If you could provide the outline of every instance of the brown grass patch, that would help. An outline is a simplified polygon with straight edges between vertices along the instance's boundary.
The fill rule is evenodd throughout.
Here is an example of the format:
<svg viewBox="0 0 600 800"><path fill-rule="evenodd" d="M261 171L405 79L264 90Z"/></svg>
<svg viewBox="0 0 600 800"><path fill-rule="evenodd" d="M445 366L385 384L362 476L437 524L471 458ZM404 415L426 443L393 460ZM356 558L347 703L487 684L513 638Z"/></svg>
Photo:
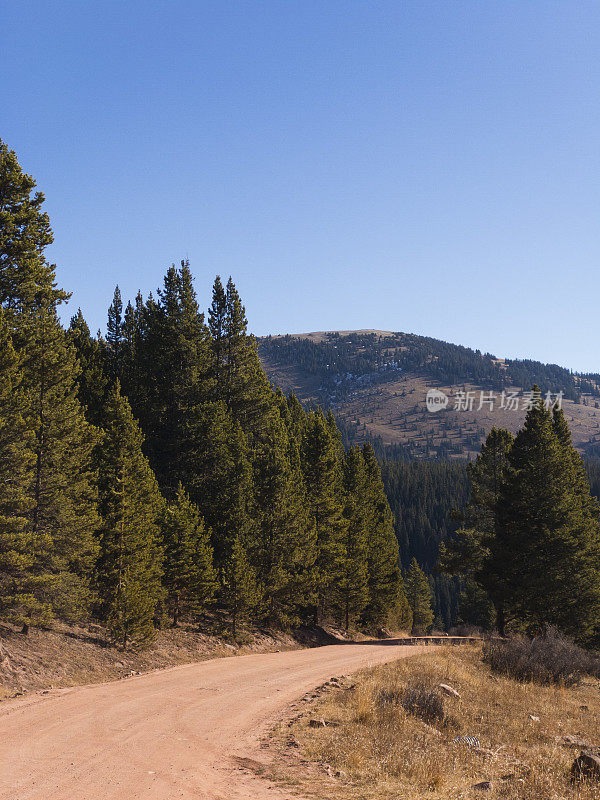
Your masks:
<svg viewBox="0 0 600 800"><path fill-rule="evenodd" d="M600 800L600 785L572 786L569 777L570 766L580 751L567 748L558 740L568 734L600 745L600 697L598 680L590 679L570 688L521 683L493 674L482 661L479 648L446 648L361 672L353 689L333 688L291 725L291 734L300 746L288 760L286 783L294 782L304 794L312 797L415 800L419 798L500 798L507 800ZM436 698L434 720L404 708L403 699L416 681ZM462 699L444 696L442 713L436 689L439 683L448 683L460 692ZM313 716L338 723L337 727L310 728L307 721ZM472 747L454 740L460 727L460 737L476 737L481 747ZM491 780L492 788L484 792L473 788L475 784ZM443 724L443 719L453 719L453 725Z"/></svg>

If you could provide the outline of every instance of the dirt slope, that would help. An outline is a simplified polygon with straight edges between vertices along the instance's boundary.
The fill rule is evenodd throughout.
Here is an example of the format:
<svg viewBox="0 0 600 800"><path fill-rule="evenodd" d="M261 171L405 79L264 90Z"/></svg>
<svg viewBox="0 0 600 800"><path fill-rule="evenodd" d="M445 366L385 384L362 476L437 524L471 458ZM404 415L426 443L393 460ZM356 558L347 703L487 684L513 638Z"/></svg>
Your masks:
<svg viewBox="0 0 600 800"><path fill-rule="evenodd" d="M260 739L289 709L291 703L329 677L424 651L425 647L400 645L398 639L381 642L335 645L315 649L225 658L159 671L113 683L54 690L46 694L8 701L0 707L0 800L188 800L257 800L288 797L284 792L240 767L239 758L261 760Z"/></svg>

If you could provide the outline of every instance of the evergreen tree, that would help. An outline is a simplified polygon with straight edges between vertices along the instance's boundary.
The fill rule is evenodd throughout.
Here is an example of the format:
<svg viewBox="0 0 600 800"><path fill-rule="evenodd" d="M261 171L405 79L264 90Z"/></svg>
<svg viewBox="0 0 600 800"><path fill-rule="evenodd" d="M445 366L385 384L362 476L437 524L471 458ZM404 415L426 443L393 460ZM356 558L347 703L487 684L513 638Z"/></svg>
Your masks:
<svg viewBox="0 0 600 800"><path fill-rule="evenodd" d="M224 563L222 572L223 578L223 584L221 596L223 604L230 614L231 624L231 634L234 640L237 636L239 623L245 618L256 608L260 601L260 593L255 573L248 560L247 553L240 535L236 535L232 543Z"/></svg>
<svg viewBox="0 0 600 800"><path fill-rule="evenodd" d="M600 516L600 509L597 498L592 496L590 490L590 483L584 462L581 456L573 446L571 435L562 407L553 407L552 416L553 427L566 455L572 462L575 475L575 491L578 499L582 504L583 513L590 516L593 520L598 521Z"/></svg>
<svg viewBox="0 0 600 800"><path fill-rule="evenodd" d="M315 546L313 525L304 507L305 494L296 443L292 441L281 417L272 417L266 437L256 449L253 459L253 481L254 493L253 516L255 531L255 540L252 549L252 558L261 590L266 617L271 624L285 625L298 622L298 607L308 605L312 599Z"/></svg>
<svg viewBox="0 0 600 800"><path fill-rule="evenodd" d="M398 544L394 529L394 520L384 490L380 470L371 444L365 443L362 450L365 472L364 500L366 509L366 544L369 599L361 617L368 624L384 624L392 611L398 618L398 613L405 606L404 590L400 572Z"/></svg>
<svg viewBox="0 0 600 800"><path fill-rule="evenodd" d="M85 410L87 420L98 427L100 422L103 406L110 387L110 381L105 368L105 360L100 343L90 335L89 328L82 314L81 309L71 319L68 332L70 340L73 345L79 366L78 387L78 397Z"/></svg>
<svg viewBox="0 0 600 800"><path fill-rule="evenodd" d="M168 612L172 615L173 625L177 626L182 613L188 611L199 613L214 596L216 585L215 574L212 561L213 552L210 542L210 537L197 508L189 499L180 483L173 503L166 506L162 524L164 551L164 585L166 589L166 603Z"/></svg>
<svg viewBox="0 0 600 800"><path fill-rule="evenodd" d="M34 461L33 446L34 442L33 431L28 428L24 416L27 412L27 399L23 392L19 358L13 346L4 312L0 311L0 618L22 625L27 623L33 615L44 615L43 605L31 594L28 579L35 562L32 532L28 517L32 501L27 489L31 482L31 472Z"/></svg>
<svg viewBox="0 0 600 800"><path fill-rule="evenodd" d="M585 490L568 443L557 435L550 412L538 398L527 414L524 426L518 434L508 456L508 466L498 502L497 533L492 543L490 568L501 577L502 599L512 616L522 623L535 627L551 624L584 643L592 635L600 614L600 546L594 505Z"/></svg>
<svg viewBox="0 0 600 800"><path fill-rule="evenodd" d="M284 417L287 421L288 428L292 436L296 442L301 443L304 432L307 422L307 415L296 395L291 391L286 399L287 413L284 413Z"/></svg>
<svg viewBox="0 0 600 800"><path fill-rule="evenodd" d="M345 524L337 569L339 576L335 589L337 602L346 631L358 618L365 608L369 598L368 577L367 541L365 498L365 473L364 464L360 451L355 447L345 453L343 463L343 484L345 499L343 513Z"/></svg>
<svg viewBox="0 0 600 800"><path fill-rule="evenodd" d="M460 575L468 580L460 612L462 620L477 625L481 623L471 616L471 611L478 620L488 620L491 614L496 613L496 625L500 631L505 626L504 592L501 575L493 567L490 556L497 530L497 514L501 491L508 467L513 438L509 431L493 427L482 447L481 452L474 463L470 463L467 468L471 490L470 502L460 516L462 527L440 547L440 569L449 574ZM476 591L473 584L479 586L487 599L481 593Z"/></svg>
<svg viewBox="0 0 600 800"><path fill-rule="evenodd" d="M413 558L410 567L405 576L406 597L412 612L412 620L413 634L421 634L426 632L432 625L434 618L432 607L432 594L430 585L426 576L418 565L417 561Z"/></svg>
<svg viewBox="0 0 600 800"><path fill-rule="evenodd" d="M31 197L35 182L22 172L13 153L0 142L0 195L3 199L0 214L0 298L22 368L22 385L28 404L26 415L28 425L34 432L34 469L26 491L29 501L28 523L34 554L28 574L28 592L32 598L30 616L24 615L24 631L32 623L48 620L54 613L68 617L78 616L86 606L88 595L88 580L96 550L93 531L97 523L94 477L90 468L91 452L98 439L97 431L88 425L77 397L77 365L72 347L58 321L57 304L69 296L56 286L54 268L45 260L44 249L53 239L47 216L41 209L43 194L37 193Z"/></svg>
<svg viewBox="0 0 600 800"><path fill-rule="evenodd" d="M134 419L128 401L122 397L118 382L107 400L103 422L105 438L97 453L99 477L100 507L102 522L99 530L100 550L97 571L98 591L101 602L101 614L107 620L113 639L123 647L142 644L150 640L154 633L154 618L157 607L164 597L161 583L162 567L162 554L158 521L162 515L164 506L155 477L141 449L143 437Z"/></svg>
<svg viewBox="0 0 600 800"><path fill-rule="evenodd" d="M99 438L97 430L88 424L77 396L77 367L73 349L59 323L55 308L42 306L28 317L28 341L23 350L24 382L30 402L28 416L35 433L35 463L30 495L32 499L31 520L36 552L36 562L33 569L36 587L34 591L50 609L63 616L78 616L86 607L87 585L96 552L94 533L97 523L95 479L91 466L92 451Z"/></svg>
<svg viewBox="0 0 600 800"><path fill-rule="evenodd" d="M220 276L217 275L213 284L212 297L212 303L209 310L208 323L211 336L212 364L211 375L216 393L214 398L225 401L224 382L224 372L226 361L226 338L225 329L227 313L227 300Z"/></svg>
<svg viewBox="0 0 600 800"><path fill-rule="evenodd" d="M252 496L252 477L247 440L239 425L231 417L220 403L207 403L202 406L200 418L195 426L193 434L197 445L194 457L194 469L190 473L187 489L193 502L197 504L207 525L211 530L215 562L221 585L223 581L223 566L230 553L235 536L239 534L245 546L248 541L251 522L248 512Z"/></svg>
<svg viewBox="0 0 600 800"><path fill-rule="evenodd" d="M54 241L48 216L42 209L45 197L40 191L33 193L36 184L34 179L23 172L14 153L0 139L0 305L10 311L13 316L18 316L34 305L42 303L52 305L68 298L68 294L55 286L54 267L48 263L44 255L44 249ZM24 337L19 337L13 343L18 350Z"/></svg>
<svg viewBox="0 0 600 800"><path fill-rule="evenodd" d="M341 475L337 445L332 438L322 413L318 411L308 413L303 435L301 457L306 490L307 509L313 522L316 534L316 552L315 571L316 601L315 618L318 624L322 624L325 616L331 609L336 584L339 578L346 522L343 516L343 505Z"/></svg>
<svg viewBox="0 0 600 800"><path fill-rule="evenodd" d="M247 334L247 321L244 307L233 281L229 278L226 289L225 314L223 329L223 365L214 367L220 380L216 388L218 397L246 433L256 435L265 429L272 400L272 394L269 383L259 359L255 338Z"/></svg>
<svg viewBox="0 0 600 800"><path fill-rule="evenodd" d="M123 308L120 290L118 284L114 290L113 300L108 311L108 315L106 341L108 345L109 366L113 379L120 378L122 371L123 323Z"/></svg>

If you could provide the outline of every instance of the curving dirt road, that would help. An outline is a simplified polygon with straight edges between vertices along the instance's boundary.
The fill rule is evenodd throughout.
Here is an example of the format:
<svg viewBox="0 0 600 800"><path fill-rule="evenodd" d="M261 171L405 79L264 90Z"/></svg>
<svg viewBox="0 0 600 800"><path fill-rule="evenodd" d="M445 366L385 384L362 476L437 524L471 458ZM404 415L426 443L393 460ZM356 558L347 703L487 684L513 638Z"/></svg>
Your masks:
<svg viewBox="0 0 600 800"><path fill-rule="evenodd" d="M400 639L381 642L332 645L313 649L217 659L151 673L116 682L60 690L8 702L0 706L0 800L240 800L258 800L289 797L284 791L240 768L236 758L261 758L259 746L261 736L289 711L289 704L325 680L366 666L416 654L429 647L400 645Z"/></svg>

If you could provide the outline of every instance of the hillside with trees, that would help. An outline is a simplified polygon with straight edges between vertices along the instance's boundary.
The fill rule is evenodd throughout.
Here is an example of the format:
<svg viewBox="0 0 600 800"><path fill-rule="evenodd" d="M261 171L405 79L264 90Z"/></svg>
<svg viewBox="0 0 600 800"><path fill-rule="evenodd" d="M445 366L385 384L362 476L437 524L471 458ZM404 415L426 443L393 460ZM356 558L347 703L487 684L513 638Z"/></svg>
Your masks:
<svg viewBox="0 0 600 800"><path fill-rule="evenodd" d="M537 384L543 395L562 392L564 409L577 449L591 458L600 454L600 383L596 374L577 374L563 367L534 361L502 358L428 337L384 331L346 331L266 337L260 340L259 353L270 379L285 390L292 389L302 400L332 408L348 442L358 445L368 439L387 449L386 460L436 459L450 460L475 458L486 436L494 425L509 429L514 435L524 422L525 408L502 408L500 397L516 391L521 394ZM433 388L441 390L449 396L449 405L437 413L429 413L425 401L428 390ZM470 403L457 407L457 392L473 399ZM486 402L479 402L484 397L496 396L494 409Z"/></svg>
<svg viewBox="0 0 600 800"><path fill-rule="evenodd" d="M331 621L346 628L395 624L407 612L396 537L377 462L370 444L345 450L333 417L316 408L306 411L296 397L272 388L258 358L257 343L248 333L244 306L232 280L215 279L207 317L201 312L188 262L169 268L157 293L124 301L117 286L108 314L106 335L92 336L80 309L64 330L57 311L70 295L57 285L55 270L44 254L53 237L42 195L5 144L0 145L0 614L0 620L27 630L56 620L100 622L122 648L148 643L158 627L195 619L210 606L227 612L233 636L244 619L282 627Z"/></svg>

